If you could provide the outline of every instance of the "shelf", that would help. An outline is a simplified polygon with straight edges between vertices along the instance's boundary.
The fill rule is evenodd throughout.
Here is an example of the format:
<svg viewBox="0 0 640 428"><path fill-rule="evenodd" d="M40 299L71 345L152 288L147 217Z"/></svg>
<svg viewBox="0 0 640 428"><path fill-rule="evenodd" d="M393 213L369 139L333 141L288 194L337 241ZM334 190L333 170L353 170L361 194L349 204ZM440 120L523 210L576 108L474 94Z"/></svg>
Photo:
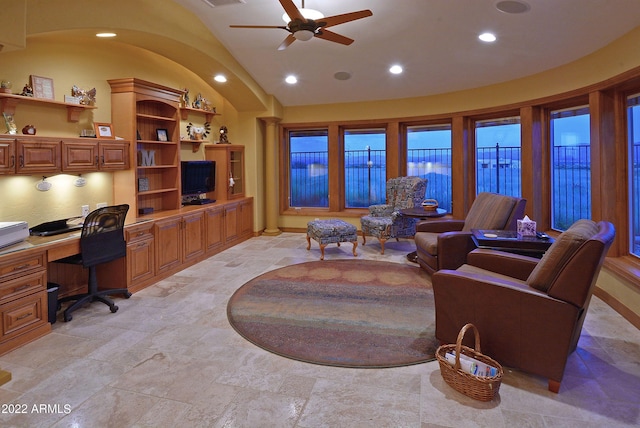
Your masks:
<svg viewBox="0 0 640 428"><path fill-rule="evenodd" d="M180 140L181 143L187 143L192 144L192 152L194 153L198 152L202 143L208 144L211 143L207 140Z"/></svg>
<svg viewBox="0 0 640 428"><path fill-rule="evenodd" d="M15 111L18 104L23 103L39 105L59 106L63 106L67 108L67 120L70 122L78 122L80 114L84 111L90 109L94 109L97 107L78 104L69 103L47 99L43 99L12 94L4 93L0 93L0 109L4 113L15 115Z"/></svg>
<svg viewBox="0 0 640 428"><path fill-rule="evenodd" d="M175 168L178 166L176 165L156 165L146 166L138 165L137 168L140 169L156 169L171 168Z"/></svg>
<svg viewBox="0 0 640 428"><path fill-rule="evenodd" d="M168 145L174 145L176 144L172 141L166 141L148 140L136 140L137 143L146 144Z"/></svg>
<svg viewBox="0 0 640 428"><path fill-rule="evenodd" d="M205 115L206 122L211 122L212 118L215 116L219 116L221 115L212 111L208 111L200 109L196 109L188 107L181 107L180 109L181 119L183 120L187 120L190 113L196 113Z"/></svg>
<svg viewBox="0 0 640 428"><path fill-rule="evenodd" d="M161 116L146 114L140 113L136 113L136 117L140 119L157 120L169 122L175 122L175 119L172 117Z"/></svg>
<svg viewBox="0 0 640 428"><path fill-rule="evenodd" d="M173 192L177 192L178 188L165 188L161 189L154 190L139 192L138 195L141 196L159 194Z"/></svg>

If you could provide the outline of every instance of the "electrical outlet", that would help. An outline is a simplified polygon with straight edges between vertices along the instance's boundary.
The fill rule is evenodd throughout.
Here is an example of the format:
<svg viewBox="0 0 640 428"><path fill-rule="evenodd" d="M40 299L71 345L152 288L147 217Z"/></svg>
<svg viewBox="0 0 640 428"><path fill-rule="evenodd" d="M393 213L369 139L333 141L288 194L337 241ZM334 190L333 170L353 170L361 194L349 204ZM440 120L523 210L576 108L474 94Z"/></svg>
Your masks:
<svg viewBox="0 0 640 428"><path fill-rule="evenodd" d="M87 217L89 213L89 205L82 205L81 207L82 215L83 217Z"/></svg>
<svg viewBox="0 0 640 428"><path fill-rule="evenodd" d="M96 208L103 208L107 206L107 203L105 202L100 202L96 204Z"/></svg>

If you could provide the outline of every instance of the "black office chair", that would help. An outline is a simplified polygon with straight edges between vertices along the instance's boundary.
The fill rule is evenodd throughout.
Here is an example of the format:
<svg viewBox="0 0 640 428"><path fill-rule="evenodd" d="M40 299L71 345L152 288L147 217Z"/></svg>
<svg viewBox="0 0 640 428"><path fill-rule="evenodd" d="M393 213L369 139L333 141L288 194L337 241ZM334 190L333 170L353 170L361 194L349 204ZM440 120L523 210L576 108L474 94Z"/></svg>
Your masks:
<svg viewBox="0 0 640 428"><path fill-rule="evenodd" d="M126 256L126 244L123 231L126 216L129 208L128 204L110 206L97 209L89 214L84 221L80 240L81 254L68 257L55 262L80 265L89 270L88 293L61 298L58 302L58 309L61 303L68 301L76 301L64 310L64 321L72 321L71 313L85 304L95 301L99 301L109 306L112 313L118 311L118 306L106 296L116 294L122 294L128 299L132 294L125 288L111 289L98 291L96 266Z"/></svg>

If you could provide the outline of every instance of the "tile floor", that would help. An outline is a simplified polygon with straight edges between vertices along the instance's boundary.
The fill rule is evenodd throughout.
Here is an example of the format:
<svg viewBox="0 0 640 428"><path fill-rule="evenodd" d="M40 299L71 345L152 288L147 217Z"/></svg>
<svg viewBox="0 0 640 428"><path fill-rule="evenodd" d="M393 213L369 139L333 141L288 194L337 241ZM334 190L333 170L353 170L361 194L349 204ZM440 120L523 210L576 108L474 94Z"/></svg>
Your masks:
<svg viewBox="0 0 640 428"><path fill-rule="evenodd" d="M71 323L57 322L51 334L1 357L0 368L11 371L14 380L0 387L0 426L33 427L420 427L597 427L640 426L640 332L596 297L591 305L577 352L571 355L559 395L547 392L545 379L506 369L499 396L489 403L477 402L456 392L443 382L436 362L400 368L384 369L351 369L326 367L294 361L267 352L243 340L227 323L226 304L232 292L257 274L286 265L320 259L317 243L307 252L304 234L285 233L276 237L258 237L232 248L140 292L128 300L118 299L119 311L115 315L99 303L75 312ZM388 242L385 256L380 256L378 244L374 241L358 248L358 257L406 263L405 254L414 248L412 241ZM327 246L325 260L352 257L350 244Z"/></svg>

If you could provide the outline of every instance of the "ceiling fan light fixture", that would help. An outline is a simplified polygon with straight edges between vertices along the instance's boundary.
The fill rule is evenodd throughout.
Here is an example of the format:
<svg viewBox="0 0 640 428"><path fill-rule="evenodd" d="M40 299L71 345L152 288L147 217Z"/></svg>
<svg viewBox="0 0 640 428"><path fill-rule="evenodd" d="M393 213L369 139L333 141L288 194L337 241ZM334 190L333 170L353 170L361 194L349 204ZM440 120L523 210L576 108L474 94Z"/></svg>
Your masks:
<svg viewBox="0 0 640 428"><path fill-rule="evenodd" d="M299 30L292 34L296 39L297 40L303 41L307 41L313 38L314 36L314 32L309 30Z"/></svg>
<svg viewBox="0 0 640 428"><path fill-rule="evenodd" d="M325 17L324 16L321 12L313 9L304 8L300 8L298 9L302 15L306 20L311 19L316 21ZM291 22L291 18L287 15L289 14L284 13L282 17L283 21L287 24Z"/></svg>

